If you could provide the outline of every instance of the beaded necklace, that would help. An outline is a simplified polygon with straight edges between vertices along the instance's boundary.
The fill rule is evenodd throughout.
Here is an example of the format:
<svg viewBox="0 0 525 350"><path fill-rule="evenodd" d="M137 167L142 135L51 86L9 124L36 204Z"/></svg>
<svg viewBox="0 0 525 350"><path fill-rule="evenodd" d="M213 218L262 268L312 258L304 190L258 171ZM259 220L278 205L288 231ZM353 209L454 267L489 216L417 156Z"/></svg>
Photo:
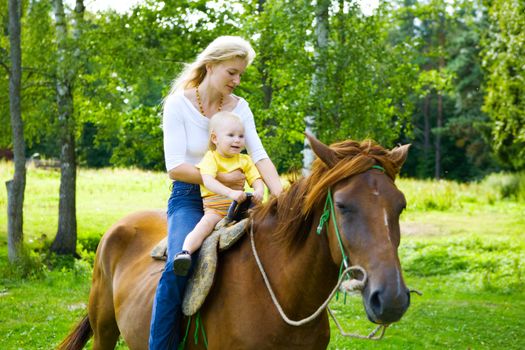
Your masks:
<svg viewBox="0 0 525 350"><path fill-rule="evenodd" d="M203 116L206 116L205 113L202 103L200 95L198 88L199 88L199 85L197 85L196 90L196 95L197 101L200 111ZM219 105L217 112L220 112L223 106L223 95L221 94Z"/></svg>

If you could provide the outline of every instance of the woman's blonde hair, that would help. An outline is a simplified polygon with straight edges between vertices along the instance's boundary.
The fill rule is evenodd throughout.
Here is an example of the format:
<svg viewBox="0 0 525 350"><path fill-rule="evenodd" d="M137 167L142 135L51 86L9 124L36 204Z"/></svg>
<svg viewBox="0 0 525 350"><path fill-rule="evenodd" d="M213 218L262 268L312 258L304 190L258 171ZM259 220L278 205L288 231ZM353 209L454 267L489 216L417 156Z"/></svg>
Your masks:
<svg viewBox="0 0 525 350"><path fill-rule="evenodd" d="M249 42L238 36L220 36L214 40L199 54L194 62L186 66L177 78L173 82L169 95L181 90L197 87L206 76L206 64L215 64L236 58L244 59L248 65L252 62L255 57L255 52Z"/></svg>
<svg viewBox="0 0 525 350"><path fill-rule="evenodd" d="M235 113L227 111L222 111L213 115L210 120L209 125L209 150L216 150L216 145L212 141L212 135L215 131L223 126L226 121L232 121L238 123L244 127L242 120L239 115Z"/></svg>

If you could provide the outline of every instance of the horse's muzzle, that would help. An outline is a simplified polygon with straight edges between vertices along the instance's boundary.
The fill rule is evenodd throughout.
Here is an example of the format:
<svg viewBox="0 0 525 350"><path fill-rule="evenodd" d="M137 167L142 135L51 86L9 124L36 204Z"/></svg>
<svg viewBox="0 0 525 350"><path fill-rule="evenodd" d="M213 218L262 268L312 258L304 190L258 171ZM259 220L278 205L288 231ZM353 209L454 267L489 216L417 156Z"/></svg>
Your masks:
<svg viewBox="0 0 525 350"><path fill-rule="evenodd" d="M379 324L389 324L400 320L410 305L410 294L409 290L405 288L402 292L393 294L391 290L378 288L373 290L368 293L364 292L363 299L367 315L370 321Z"/></svg>

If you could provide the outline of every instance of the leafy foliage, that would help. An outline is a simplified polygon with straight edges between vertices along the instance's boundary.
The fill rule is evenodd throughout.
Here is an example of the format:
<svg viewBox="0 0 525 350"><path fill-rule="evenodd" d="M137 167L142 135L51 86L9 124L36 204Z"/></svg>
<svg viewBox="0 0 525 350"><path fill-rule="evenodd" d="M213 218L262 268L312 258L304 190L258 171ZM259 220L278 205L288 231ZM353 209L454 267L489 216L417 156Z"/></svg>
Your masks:
<svg viewBox="0 0 525 350"><path fill-rule="evenodd" d="M390 33L393 41L398 43L401 38L411 38L413 47L418 53L413 56L421 69L418 81L418 87L412 96L415 107L412 117L413 134L406 134L402 139L413 144L411 155L406 166L406 173L412 176L423 177L434 177L437 164L435 150L439 141L441 151L439 161L444 178L463 180L476 179L498 168L491 151L490 122L488 116L482 112L484 75L481 68L480 47L481 37L486 29L488 19L481 3L468 1L450 2L438 0L425 2L405 0L393 16L400 25ZM438 128L438 100L440 94L442 99L442 126Z"/></svg>
<svg viewBox="0 0 525 350"><path fill-rule="evenodd" d="M483 53L484 65L488 73L484 110L489 114L494 122L493 134L497 153L502 162L510 166L514 169L525 169L525 82L523 78L525 74L524 58L525 54L525 4L518 0L496 0L491 2L489 13L491 20L490 30L486 33L485 44L485 49Z"/></svg>
<svg viewBox="0 0 525 350"><path fill-rule="evenodd" d="M347 138L373 138L387 146L400 142L413 143L411 154L406 166L406 174L428 178L435 172L435 142L440 141L442 175L446 178L465 180L475 179L500 168L521 169L523 165L523 83L522 79L523 5L517 0L484 2L435 0L429 1L405 0L385 1L370 15L364 15L355 1L332 1L329 10L328 50L323 58L326 64L325 87L315 96L311 96L312 74L315 69L315 3L303 0L232 1L228 2L195 0L157 2L145 0L126 13L110 11L86 14L78 60L79 74L75 81L75 119L77 123L77 153L82 164L89 166L136 166L152 169L162 169L159 117L162 101L174 76L214 38L222 34L242 35L252 42L258 55L254 63L247 71L237 92L249 101L264 145L280 171L301 167L305 115L314 108L318 115L315 128L320 138L327 143ZM56 46L51 2L35 0L24 3L22 21L23 83L22 102L28 155L37 152L48 158L58 156L55 79ZM3 66L0 78L0 117L0 148L10 147L8 92L8 72L7 7L4 1L0 6L0 62ZM443 125L437 126L437 94L443 97ZM495 148L500 163L495 162L491 145ZM444 59L444 67L439 66L439 59Z"/></svg>

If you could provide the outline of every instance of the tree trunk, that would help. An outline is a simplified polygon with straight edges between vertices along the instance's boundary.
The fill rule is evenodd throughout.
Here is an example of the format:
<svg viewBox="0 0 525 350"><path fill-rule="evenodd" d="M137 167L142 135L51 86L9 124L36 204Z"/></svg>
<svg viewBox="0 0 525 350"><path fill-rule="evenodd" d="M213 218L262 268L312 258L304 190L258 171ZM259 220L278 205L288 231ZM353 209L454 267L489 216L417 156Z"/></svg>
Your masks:
<svg viewBox="0 0 525 350"><path fill-rule="evenodd" d="M437 130L435 138L435 179L438 180L441 178L441 129L443 125L443 92L440 88L437 92L438 93L437 100L437 118L436 122ZM444 19L440 19L440 26L438 34L439 45L440 49L439 58L439 72L441 75L445 67L445 58L444 60L445 44Z"/></svg>
<svg viewBox="0 0 525 350"><path fill-rule="evenodd" d="M429 113L430 107L430 102L431 96L432 95L428 94L425 96L423 108L424 127L423 134L424 139L423 150L425 161L427 160L430 153L430 117Z"/></svg>
<svg viewBox="0 0 525 350"><path fill-rule="evenodd" d="M25 155L25 145L23 129L23 121L21 115L21 28L20 20L21 16L21 1L17 0L9 0L9 31L11 67L9 79L10 116L11 120L14 160L14 175L13 179L6 182L8 207L7 205L8 226L7 228L8 238L8 257L11 262L15 262L20 256L23 243L23 207L26 178Z"/></svg>
<svg viewBox="0 0 525 350"><path fill-rule="evenodd" d="M442 109L442 94L438 92L437 101L437 127L438 131L436 132L435 139L435 179L438 180L440 179L441 171L441 130L443 122Z"/></svg>
<svg viewBox="0 0 525 350"><path fill-rule="evenodd" d="M260 53L260 60L259 71L261 75L261 79L263 95L263 109L269 109L271 104L272 97L273 91L269 75L268 61L268 52L264 51ZM262 30L260 41L263 48L264 44L265 43L272 39L269 37L268 30ZM264 11L264 6L267 0L258 0L258 12L260 16Z"/></svg>
<svg viewBox="0 0 525 350"><path fill-rule="evenodd" d="M76 65L80 56L78 46L74 48L69 47L65 12L62 0L55 0L54 5L58 48L57 79L56 83L59 132L61 151L60 156L61 178L59 193L59 217L57 234L51 246L51 250L59 254L76 255L77 228L76 215L76 177L75 124L73 93L73 84L76 73ZM73 26L74 42L78 42L80 35L80 28L84 11L83 0L77 0L75 11L75 21Z"/></svg>
<svg viewBox="0 0 525 350"><path fill-rule="evenodd" d="M329 22L329 12L330 0L318 0L316 7L316 28L315 32L316 36L316 44L314 48L314 56L315 68L312 79L312 84L310 90L310 110L305 119L305 131L315 135L314 130L316 119L322 110L322 99L320 96L326 85L326 74L327 68L326 55L328 44ZM303 152L303 167L302 172L305 177L309 174L314 157L314 155L307 139L305 137Z"/></svg>
<svg viewBox="0 0 525 350"><path fill-rule="evenodd" d="M333 127L337 130L341 128L341 123L343 116L340 110L343 110L344 100L344 81L346 77L345 72L348 60L346 57L337 57L337 63L335 76L330 79L333 79L333 84L337 98L336 106L334 113ZM337 36L337 44L344 48L347 44L347 35L345 25L346 14L345 13L345 6L346 0L339 0L338 4L339 6L337 14L338 21Z"/></svg>

